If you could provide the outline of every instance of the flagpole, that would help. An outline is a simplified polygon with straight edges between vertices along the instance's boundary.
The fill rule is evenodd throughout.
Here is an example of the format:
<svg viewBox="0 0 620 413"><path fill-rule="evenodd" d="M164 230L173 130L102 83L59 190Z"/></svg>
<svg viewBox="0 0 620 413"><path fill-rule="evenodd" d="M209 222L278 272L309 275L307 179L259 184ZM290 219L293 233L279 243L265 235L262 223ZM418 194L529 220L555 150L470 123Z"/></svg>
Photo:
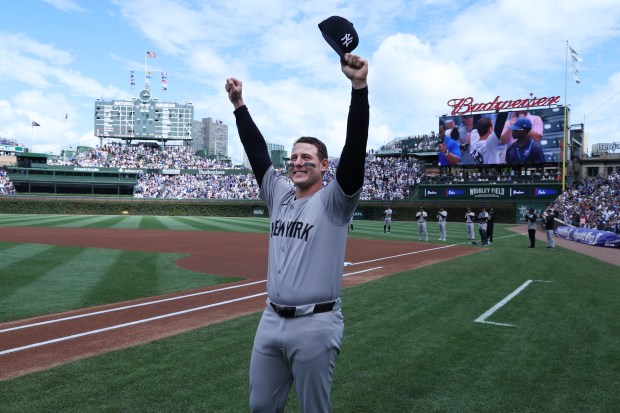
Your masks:
<svg viewBox="0 0 620 413"><path fill-rule="evenodd" d="M149 89L147 87L147 55L148 51L146 50L145 49L144 58L144 79L145 89Z"/></svg>
<svg viewBox="0 0 620 413"><path fill-rule="evenodd" d="M565 53L566 57L565 72L565 80L564 103L564 126L563 135L562 162L562 191L565 191L566 187L566 151L567 129L567 113L568 109L567 104L567 94L568 62L568 41L566 41L566 48Z"/></svg>

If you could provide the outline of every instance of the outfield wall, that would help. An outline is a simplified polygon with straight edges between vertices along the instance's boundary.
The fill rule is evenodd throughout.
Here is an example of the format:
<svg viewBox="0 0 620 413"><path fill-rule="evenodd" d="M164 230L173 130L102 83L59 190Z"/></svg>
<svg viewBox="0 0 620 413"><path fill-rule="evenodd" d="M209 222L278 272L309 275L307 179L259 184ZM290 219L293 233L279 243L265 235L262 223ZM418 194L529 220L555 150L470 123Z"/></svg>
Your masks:
<svg viewBox="0 0 620 413"><path fill-rule="evenodd" d="M96 215L154 215L177 216L219 216L242 217L267 217L268 213L264 202L260 200L211 200L143 199L127 197L57 196L18 196L0 196L0 213L11 214L73 214ZM434 222L439 207L443 206L449 214L448 221L461 221L465 214L466 208L471 207L476 213L479 209L480 203L443 203L402 200L398 201L361 201L353 219L380 220L382 213L389 204L394 211L394 220L415 221L415 215L421 204L426 209L430 222ZM497 222L514 223L516 214L515 204L506 202L486 203L487 208L495 208L497 216Z"/></svg>

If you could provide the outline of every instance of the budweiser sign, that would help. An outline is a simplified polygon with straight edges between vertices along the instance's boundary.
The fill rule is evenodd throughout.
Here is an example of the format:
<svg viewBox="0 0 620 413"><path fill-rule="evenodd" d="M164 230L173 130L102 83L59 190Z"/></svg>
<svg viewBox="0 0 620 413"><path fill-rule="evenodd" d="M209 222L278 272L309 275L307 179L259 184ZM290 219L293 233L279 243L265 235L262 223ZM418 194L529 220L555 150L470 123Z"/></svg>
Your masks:
<svg viewBox="0 0 620 413"><path fill-rule="evenodd" d="M492 102L480 103L475 103L473 97L451 99L447 102L448 106L452 107L451 115L456 115L469 114L475 112L495 111L513 109L526 109L534 107L549 106L556 104L560 101L560 96L538 98L530 94L530 98L500 101L500 96L497 96Z"/></svg>

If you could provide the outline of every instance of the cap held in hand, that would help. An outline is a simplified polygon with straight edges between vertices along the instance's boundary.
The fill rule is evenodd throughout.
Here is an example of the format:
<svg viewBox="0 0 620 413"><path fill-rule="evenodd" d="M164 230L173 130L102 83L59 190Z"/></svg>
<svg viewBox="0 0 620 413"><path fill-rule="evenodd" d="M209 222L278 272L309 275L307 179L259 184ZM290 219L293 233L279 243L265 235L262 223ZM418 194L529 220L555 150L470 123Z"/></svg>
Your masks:
<svg viewBox="0 0 620 413"><path fill-rule="evenodd" d="M344 58L345 53L350 53L358 46L359 40L358 35L352 23L340 16L332 16L321 22L318 26L323 36L329 45L334 49L341 59Z"/></svg>

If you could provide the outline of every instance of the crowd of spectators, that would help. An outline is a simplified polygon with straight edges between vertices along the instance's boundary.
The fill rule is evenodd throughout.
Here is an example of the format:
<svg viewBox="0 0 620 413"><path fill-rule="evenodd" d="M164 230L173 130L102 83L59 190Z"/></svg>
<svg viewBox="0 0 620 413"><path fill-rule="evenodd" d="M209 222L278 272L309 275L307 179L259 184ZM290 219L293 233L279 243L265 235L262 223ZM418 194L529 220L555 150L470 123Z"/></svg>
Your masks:
<svg viewBox="0 0 620 413"><path fill-rule="evenodd" d="M407 199L411 194L413 190L420 180L420 164L412 157L379 157L369 156L366 160L365 177L361 197L362 200L394 200Z"/></svg>
<svg viewBox="0 0 620 413"><path fill-rule="evenodd" d="M252 174L241 174L219 175L214 174L206 175L181 174L177 175L164 175L156 173L142 174L134 188L134 198L165 198L188 199L258 199L258 185Z"/></svg>
<svg viewBox="0 0 620 413"><path fill-rule="evenodd" d="M404 152L402 151L411 152L435 150L437 149L438 138L433 131L431 134L427 134L411 136L401 137L395 139L389 143L381 146L379 153L392 152Z"/></svg>
<svg viewBox="0 0 620 413"><path fill-rule="evenodd" d="M134 190L134 197L143 198L175 198L179 199L194 198L223 199L258 199L259 188L252 174L208 175L167 175L151 173L141 175ZM412 157L375 157L371 155L367 158L364 183L361 198L365 200L395 200L408 198L416 184L415 178L419 170L419 166ZM330 160L322 181L325 185L335 178L338 160ZM282 168L275 171L279 174L286 174L286 170Z"/></svg>
<svg viewBox="0 0 620 413"><path fill-rule="evenodd" d="M557 209L565 222L577 227L611 231L620 234L620 174L616 172L607 176L588 177L583 185L579 185L562 193L552 205L553 209Z"/></svg>
<svg viewBox="0 0 620 413"><path fill-rule="evenodd" d="M16 192L14 188L12 183L9 179L6 172L2 169L0 169L0 195L12 195L16 194Z"/></svg>
<svg viewBox="0 0 620 413"><path fill-rule="evenodd" d="M70 157L63 157L48 160L48 165L58 165L88 167L133 168L159 169L161 168L170 169L228 169L233 168L229 163L218 160L213 160L197 155L191 147L177 146L162 147L141 144L131 145L124 145L120 143L110 143L101 147L89 148L82 152L75 153Z"/></svg>

